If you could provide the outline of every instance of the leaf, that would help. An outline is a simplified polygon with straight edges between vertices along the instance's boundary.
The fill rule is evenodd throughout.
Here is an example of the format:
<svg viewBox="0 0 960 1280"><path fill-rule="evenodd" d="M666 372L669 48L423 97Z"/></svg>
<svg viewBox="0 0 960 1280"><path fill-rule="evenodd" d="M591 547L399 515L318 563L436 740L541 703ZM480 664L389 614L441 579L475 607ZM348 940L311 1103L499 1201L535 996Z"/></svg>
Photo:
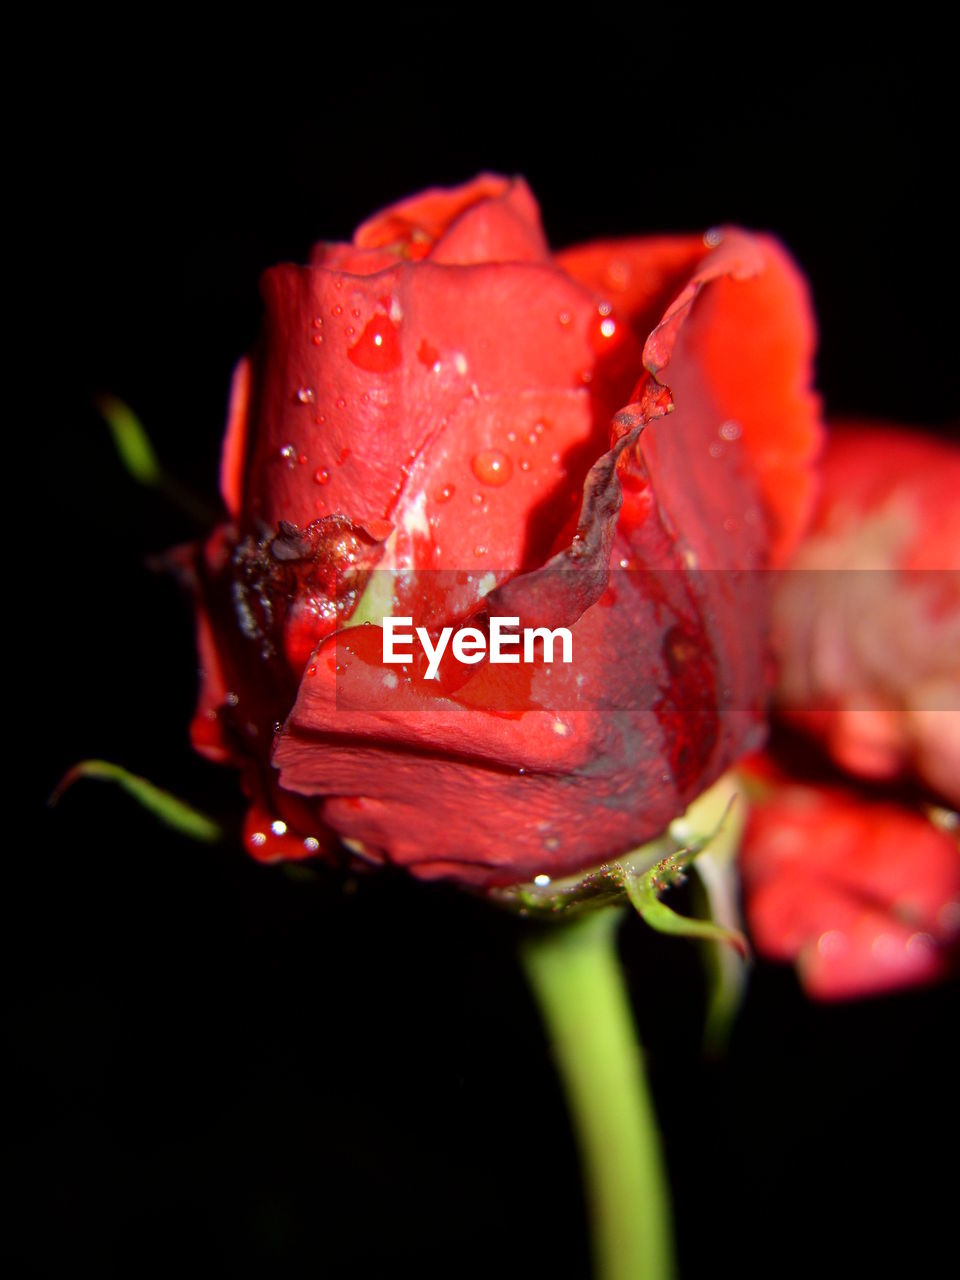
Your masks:
<svg viewBox="0 0 960 1280"><path fill-rule="evenodd" d="M86 760L74 765L63 777L50 797L48 804L55 805L66 790L81 778L91 778L116 783L143 807L170 827L194 839L206 842L213 842L221 838L223 833L219 825L206 815L141 776L132 773L120 766L104 760Z"/></svg>

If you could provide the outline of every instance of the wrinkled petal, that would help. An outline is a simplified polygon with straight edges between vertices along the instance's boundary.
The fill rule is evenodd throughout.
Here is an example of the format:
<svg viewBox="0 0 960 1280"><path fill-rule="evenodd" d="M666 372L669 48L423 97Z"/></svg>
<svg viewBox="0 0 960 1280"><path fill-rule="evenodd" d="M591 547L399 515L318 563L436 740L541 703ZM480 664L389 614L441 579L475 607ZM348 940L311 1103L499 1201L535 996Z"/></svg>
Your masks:
<svg viewBox="0 0 960 1280"><path fill-rule="evenodd" d="M577 278L604 287L616 310L622 310L631 323L651 324L650 304L668 304L645 341L643 364L670 385L678 404L703 413L715 427L711 443L717 458L737 452L747 455L749 468L759 481L762 510L771 527L771 561L781 563L796 543L809 518L816 492L814 467L821 441L818 399L811 390L810 375L816 331L807 285L790 258L774 239L729 229L706 238L715 246L706 253L701 238L683 237L613 241L566 252L560 259ZM687 396L668 363L680 337L689 351L694 352L699 385L696 397ZM706 282L717 282L693 308ZM725 518L743 521L749 513L741 510ZM673 291L665 300L663 288Z"/></svg>

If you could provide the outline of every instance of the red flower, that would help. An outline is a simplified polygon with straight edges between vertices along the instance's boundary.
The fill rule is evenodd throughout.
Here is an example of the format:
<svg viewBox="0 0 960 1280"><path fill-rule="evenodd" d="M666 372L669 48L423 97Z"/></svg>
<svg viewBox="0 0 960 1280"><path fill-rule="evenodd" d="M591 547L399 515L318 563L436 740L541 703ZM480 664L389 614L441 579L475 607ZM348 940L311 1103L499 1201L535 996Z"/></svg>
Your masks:
<svg viewBox="0 0 960 1280"><path fill-rule="evenodd" d="M818 736L838 763L857 775L886 780L911 772L956 806L960 801L960 449L946 442L892 427L850 427L832 429L822 465L823 489L812 531L797 553L777 595L780 701L795 721Z"/></svg>
<svg viewBox="0 0 960 1280"><path fill-rule="evenodd" d="M848 789L777 783L751 810L741 855L747 919L757 951L769 958L795 962L808 993L824 999L856 996L928 981L943 974L960 930L960 851L956 833L936 827L923 813L900 805L869 800Z"/></svg>
<svg viewBox="0 0 960 1280"><path fill-rule="evenodd" d="M278 266L264 276L265 324L256 354L237 371L223 459L222 489L233 523L219 531L203 555L200 634L203 683L194 741L215 758L244 761L254 805L246 832L252 853L292 858L345 844L356 856L485 886L577 871L657 834L761 734L766 694L762 574L710 573L779 563L798 538L812 500L811 461L818 444L817 402L809 389L813 326L804 283L777 242L738 231L599 243L551 257L526 184L486 175L454 191L430 191L371 218L348 245L320 245L308 267ZM572 630L578 662L569 672L476 666L439 685L384 678L377 627L350 626L390 612L433 627L498 613Z"/></svg>

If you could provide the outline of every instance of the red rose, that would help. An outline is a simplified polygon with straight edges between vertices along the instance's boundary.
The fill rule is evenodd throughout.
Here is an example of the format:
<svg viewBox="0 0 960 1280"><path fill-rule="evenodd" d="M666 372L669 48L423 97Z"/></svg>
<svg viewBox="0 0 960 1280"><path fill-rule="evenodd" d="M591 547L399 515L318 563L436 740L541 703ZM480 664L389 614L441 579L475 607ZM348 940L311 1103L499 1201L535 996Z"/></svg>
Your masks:
<svg viewBox="0 0 960 1280"><path fill-rule="evenodd" d="M837 763L856 774L885 780L910 771L954 804L960 804L960 501L960 449L943 441L892 427L851 426L831 429L822 466L822 492L812 530L797 552L776 596L781 701L794 720L823 739Z"/></svg>
<svg viewBox="0 0 960 1280"><path fill-rule="evenodd" d="M758 952L774 960L795 961L807 992L821 998L851 997L926 982L943 974L960 932L960 852L956 833L936 827L924 814L897 804L870 800L845 787L816 787L776 781L751 810L740 857L748 924Z"/></svg>
<svg viewBox="0 0 960 1280"><path fill-rule="evenodd" d="M200 750L244 763L253 803L246 840L260 858L296 857L344 845L358 857L484 886L577 871L654 837L761 734L766 691L762 575L738 572L782 562L803 527L812 499L811 461L818 445L818 405L809 388L814 329L804 283L778 243L739 231L599 243L551 256L525 183L485 175L459 189L428 192L373 217L347 245L320 245L308 267L278 266L264 275L265 321L259 348L237 371L223 458L222 489L233 523L217 532L203 554L200 628L203 685L194 732ZM435 627L495 613L572 629L577 654L576 681L542 667L510 682L486 662L430 688L421 680L384 682L378 628L351 626L392 612ZM376 598L374 569L389 569L389 600Z"/></svg>

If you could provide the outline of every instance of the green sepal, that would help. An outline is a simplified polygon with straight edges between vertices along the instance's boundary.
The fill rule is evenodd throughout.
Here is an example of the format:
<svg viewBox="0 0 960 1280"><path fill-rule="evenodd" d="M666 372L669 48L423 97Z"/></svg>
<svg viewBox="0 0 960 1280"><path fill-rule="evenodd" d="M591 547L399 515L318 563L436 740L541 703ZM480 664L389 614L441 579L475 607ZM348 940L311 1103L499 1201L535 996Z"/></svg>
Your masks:
<svg viewBox="0 0 960 1280"><path fill-rule="evenodd" d="M97 399L96 406L109 428L118 458L128 475L138 483L148 488L154 489L179 508L193 521L203 526L214 525L221 517L183 483L169 475L161 464L147 432L137 416L129 406L116 397L105 395Z"/></svg>
<svg viewBox="0 0 960 1280"><path fill-rule="evenodd" d="M742 957L748 954L748 943L740 930L726 927L708 919L698 919L682 916L660 900L659 894L671 886L683 882L686 877L686 870L695 855L695 851L685 850L669 856L644 873L631 873L625 877L624 888L632 905L647 924L661 933L719 942L732 946Z"/></svg>
<svg viewBox="0 0 960 1280"><path fill-rule="evenodd" d="M220 826L205 814L144 778L108 761L94 759L80 762L72 767L63 777L50 797L48 804L55 805L65 791L81 778L90 778L116 783L144 808L172 828L198 841L213 842L222 838L223 832Z"/></svg>

